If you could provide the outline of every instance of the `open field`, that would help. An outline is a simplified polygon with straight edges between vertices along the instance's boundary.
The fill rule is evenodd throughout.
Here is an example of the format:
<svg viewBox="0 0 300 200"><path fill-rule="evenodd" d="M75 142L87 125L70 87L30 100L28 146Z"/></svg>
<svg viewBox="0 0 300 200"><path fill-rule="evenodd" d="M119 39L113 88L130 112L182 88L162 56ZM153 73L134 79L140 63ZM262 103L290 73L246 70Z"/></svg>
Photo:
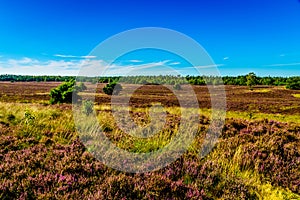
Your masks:
<svg viewBox="0 0 300 200"><path fill-rule="evenodd" d="M267 86L257 86L252 92L245 86L225 86L227 103L227 111L251 112L276 114L295 115L300 115L300 104L299 99L300 91L294 90L288 90L283 87ZM3 102L38 103L48 103L49 99L49 90L61 84L58 82L18 82L14 83L6 82L0 82L0 101ZM171 92L171 91L161 86L146 85L136 91L131 99L131 105L137 107L150 105L152 101L153 103L158 101L167 106L178 106L178 102L175 97ZM102 104L106 104L110 103L110 97L101 91L105 84L92 85L88 83L86 83L91 90L85 92L83 95L93 95L96 90L96 101ZM193 86L199 101L200 108L210 108L210 96L206 86Z"/></svg>
<svg viewBox="0 0 300 200"><path fill-rule="evenodd" d="M61 83L55 82L20 82L16 83L0 82L0 199L28 199L32 198L45 199L53 198L58 199L182 199L300 199L300 101L299 97L300 91L292 90L287 90L281 87L256 87L251 92L247 87L237 86L226 86L227 104L227 118L219 140L214 149L206 157L201 159L198 154L210 122L210 98L207 87L201 86L193 86L199 102L201 115L198 129L195 139L183 156L165 168L156 171L139 174L126 173L111 169L95 159L87 150L80 141L73 120L71 105L66 104L54 105L49 105L49 91ZM168 120L162 131L150 138L134 138L121 131L116 125L110 109L110 97L101 91L105 84L93 85L86 84L93 89L80 93L84 96L93 96L93 90L97 91L95 109L107 137L117 146L130 152L141 153L155 151L163 147L170 142L176 133L180 118L179 103L171 92L162 86L146 85L136 91L130 101L132 107L131 116L137 124L144 125L150 122L146 107L155 102L160 102L166 107ZM186 95L182 89L182 95Z"/></svg>

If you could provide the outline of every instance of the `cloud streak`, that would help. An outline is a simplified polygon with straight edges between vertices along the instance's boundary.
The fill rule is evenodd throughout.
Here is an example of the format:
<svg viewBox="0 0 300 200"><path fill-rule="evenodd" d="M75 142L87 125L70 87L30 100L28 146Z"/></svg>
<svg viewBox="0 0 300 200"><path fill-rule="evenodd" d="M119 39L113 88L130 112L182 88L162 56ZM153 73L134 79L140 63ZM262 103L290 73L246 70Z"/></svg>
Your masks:
<svg viewBox="0 0 300 200"><path fill-rule="evenodd" d="M296 63L291 63L277 64L265 65L263 66L270 67L276 67L291 66L296 66L300 65L300 62Z"/></svg>
<svg viewBox="0 0 300 200"><path fill-rule="evenodd" d="M72 58L87 59L93 59L97 57L95 56L81 56L69 55L57 54L52 55L55 57L64 58Z"/></svg>
<svg viewBox="0 0 300 200"><path fill-rule="evenodd" d="M8 74L31 75L59 75L63 76L67 75L78 76L103 76L142 75L178 75L179 73L184 74L190 74L190 72L197 72L197 70L204 72L208 70L214 70L213 68L225 65L223 64L207 65L192 67L188 67L172 66L172 63L168 60L161 61L148 63L136 64L138 63L124 64L110 64L102 60L94 59L64 60L66 59L56 60L39 60L25 57L20 59L7 59L9 60L0 59L0 74Z"/></svg>
<svg viewBox="0 0 300 200"><path fill-rule="evenodd" d="M43 61L25 57L25 58L18 59L0 60L0 74L8 74L31 75L71 75L75 76L79 75L86 76L98 76L103 75L110 76L132 74L132 75L145 74L155 72L155 74L165 74L166 70L166 65L169 60L136 65L138 64L123 65L115 64L109 65L106 61L94 59L90 60L75 60L67 61L63 59L61 60L51 60Z"/></svg>
<svg viewBox="0 0 300 200"><path fill-rule="evenodd" d="M169 61L170 60L166 60L164 61L154 62L136 65L118 65L114 64L109 66L107 66L107 69L105 73L107 75L146 75L155 74L157 75L162 74L166 74L167 70L167 64Z"/></svg>
<svg viewBox="0 0 300 200"><path fill-rule="evenodd" d="M144 61L140 60L129 60L129 62L136 63L140 63Z"/></svg>
<svg viewBox="0 0 300 200"><path fill-rule="evenodd" d="M179 62L171 62L173 63L169 63L169 65L178 65L182 63Z"/></svg>
<svg viewBox="0 0 300 200"><path fill-rule="evenodd" d="M214 64L210 65L203 65L199 66L185 67L185 69L204 69L215 68L223 66L225 66L225 64Z"/></svg>

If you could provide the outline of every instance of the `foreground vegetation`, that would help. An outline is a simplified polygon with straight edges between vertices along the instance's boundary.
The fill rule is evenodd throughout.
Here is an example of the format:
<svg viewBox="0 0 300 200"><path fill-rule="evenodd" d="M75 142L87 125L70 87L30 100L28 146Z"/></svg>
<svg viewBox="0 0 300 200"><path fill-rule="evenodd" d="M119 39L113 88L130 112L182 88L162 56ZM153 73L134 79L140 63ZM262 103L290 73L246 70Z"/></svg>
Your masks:
<svg viewBox="0 0 300 200"><path fill-rule="evenodd" d="M111 169L96 160L92 156L78 139L72 117L72 111L63 105L59 106L32 104L0 103L0 199L7 199L16 198L27 199L31 198L46 199L50 198L65 199L81 198L86 199L245 199L300 199L300 129L299 124L291 121L282 122L256 118L250 120L247 115L242 119L234 119L229 115L218 143L211 153L206 157L202 159L198 156L198 150L201 144L210 119L207 111L203 111L198 133L194 142L185 154L170 165L158 171L141 174L133 174L125 173ZM158 149L165 145L164 141L154 138L146 140L132 140L121 132L115 125L108 105L100 105L95 107L103 129L111 140L124 149L137 152L141 151L145 152L154 150L153 143ZM139 123L144 123L147 118L146 110L138 109L132 111L132 116ZM178 108L172 107L167 109L171 120L177 121ZM163 135L166 141L174 133L166 130ZM173 130L174 124L170 123L168 130Z"/></svg>

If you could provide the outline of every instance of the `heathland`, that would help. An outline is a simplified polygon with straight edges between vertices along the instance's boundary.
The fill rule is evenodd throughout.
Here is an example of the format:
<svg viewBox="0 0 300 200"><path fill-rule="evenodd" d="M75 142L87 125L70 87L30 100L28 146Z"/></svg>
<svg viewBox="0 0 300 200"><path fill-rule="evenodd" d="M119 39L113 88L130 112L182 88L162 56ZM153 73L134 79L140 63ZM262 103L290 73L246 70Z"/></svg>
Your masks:
<svg viewBox="0 0 300 200"><path fill-rule="evenodd" d="M143 173L127 173L109 168L95 158L79 139L73 118L72 105L63 103L59 104L49 104L50 90L58 86L61 82L47 82L42 81L15 82L11 80L0 82L0 199L73 199L77 198L88 199L300 199L300 91L289 89L282 85L289 80L281 80L283 84L253 86L250 91L249 86L226 85L226 119L220 138L211 152L204 159L198 156L202 143L211 120L211 97L208 91L209 86L201 85L193 85L199 104L200 119L196 136L193 142L184 154L169 165L159 170ZM121 131L115 123L111 110L111 97L102 91L105 83L98 84L85 82L89 89L78 93L83 96L95 96L94 110L105 134L116 146L130 152L141 153L155 151L162 148L172 140L180 123L180 106L174 94L168 89L160 85L147 84L136 90L130 100L130 115L137 124L143 126L149 123L148 107L153 103L160 102L167 112L167 119L163 130L149 138L134 138ZM180 95L186 95L183 85ZM128 84L124 87L133 87L133 84Z"/></svg>

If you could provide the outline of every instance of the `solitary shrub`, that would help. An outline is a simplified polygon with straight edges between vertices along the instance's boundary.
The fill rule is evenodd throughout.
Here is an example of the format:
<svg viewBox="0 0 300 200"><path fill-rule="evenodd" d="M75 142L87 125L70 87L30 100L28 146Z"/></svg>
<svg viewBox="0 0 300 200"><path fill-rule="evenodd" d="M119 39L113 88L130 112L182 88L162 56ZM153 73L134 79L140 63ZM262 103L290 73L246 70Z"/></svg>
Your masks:
<svg viewBox="0 0 300 200"><path fill-rule="evenodd" d="M78 86L78 89L81 91L83 91L87 89L87 88L84 84L83 82L80 82Z"/></svg>
<svg viewBox="0 0 300 200"><path fill-rule="evenodd" d="M65 82L63 83L56 88L52 89L50 92L50 104L61 103L72 103L72 96L75 95L73 96L77 99L79 99L78 92L82 91L82 90L86 89L86 86L82 83L78 84L80 85L78 86L75 85L75 80L71 80L67 82Z"/></svg>
<svg viewBox="0 0 300 200"><path fill-rule="evenodd" d="M118 93L122 90L122 86L121 85L116 83L117 82L110 82L112 83L108 83L103 89L103 92L106 94L110 95L115 94L115 95L120 94Z"/></svg>
<svg viewBox="0 0 300 200"><path fill-rule="evenodd" d="M86 100L82 102L82 107L83 111L87 116L91 114L93 111L93 102L89 100Z"/></svg>
<svg viewBox="0 0 300 200"><path fill-rule="evenodd" d="M177 84L174 84L173 88L176 90L181 90L182 89L180 84L176 83Z"/></svg>
<svg viewBox="0 0 300 200"><path fill-rule="evenodd" d="M97 79L93 79L89 82L93 83L91 84L95 84L99 81Z"/></svg>

